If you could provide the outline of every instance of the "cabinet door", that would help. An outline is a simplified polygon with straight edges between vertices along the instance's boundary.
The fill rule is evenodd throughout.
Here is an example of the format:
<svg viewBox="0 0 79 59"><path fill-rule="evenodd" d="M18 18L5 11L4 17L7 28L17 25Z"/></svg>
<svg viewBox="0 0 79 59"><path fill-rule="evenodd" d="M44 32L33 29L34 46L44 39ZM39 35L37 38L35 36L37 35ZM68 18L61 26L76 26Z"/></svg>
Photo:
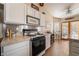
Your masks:
<svg viewBox="0 0 79 59"><path fill-rule="evenodd" d="M46 34L46 51L50 46L50 34Z"/></svg>
<svg viewBox="0 0 79 59"><path fill-rule="evenodd" d="M34 17L39 18L40 18L40 16L39 11L35 10L34 11Z"/></svg>
<svg viewBox="0 0 79 59"><path fill-rule="evenodd" d="M34 10L29 3L28 5L27 9L28 7L27 15L34 16Z"/></svg>
<svg viewBox="0 0 79 59"><path fill-rule="evenodd" d="M43 14L41 14L40 25L41 26L45 26L45 15Z"/></svg>
<svg viewBox="0 0 79 59"><path fill-rule="evenodd" d="M6 46L4 48L4 55L9 56L29 56L29 41L23 41L25 42L17 43L12 45Z"/></svg>
<svg viewBox="0 0 79 59"><path fill-rule="evenodd" d="M5 10L6 10L5 15L6 13L6 18L4 22L7 23L20 24L26 24L25 15L25 4L21 3L6 3L8 4L4 4L6 5Z"/></svg>

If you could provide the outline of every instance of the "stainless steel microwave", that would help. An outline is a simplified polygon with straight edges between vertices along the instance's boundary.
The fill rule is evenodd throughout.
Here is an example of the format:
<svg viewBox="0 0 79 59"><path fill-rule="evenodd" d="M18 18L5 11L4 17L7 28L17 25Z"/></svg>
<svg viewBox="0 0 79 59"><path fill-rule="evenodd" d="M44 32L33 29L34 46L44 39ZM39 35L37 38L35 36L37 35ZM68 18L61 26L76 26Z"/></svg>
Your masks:
<svg viewBox="0 0 79 59"><path fill-rule="evenodd" d="M27 15L26 18L26 23L30 25L40 25L40 19L32 16Z"/></svg>

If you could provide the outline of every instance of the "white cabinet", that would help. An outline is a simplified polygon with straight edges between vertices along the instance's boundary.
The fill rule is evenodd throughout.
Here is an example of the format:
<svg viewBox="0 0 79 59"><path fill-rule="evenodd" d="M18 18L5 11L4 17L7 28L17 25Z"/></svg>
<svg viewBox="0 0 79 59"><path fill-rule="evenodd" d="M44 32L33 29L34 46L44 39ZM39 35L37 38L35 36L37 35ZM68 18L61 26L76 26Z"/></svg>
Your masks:
<svg viewBox="0 0 79 59"><path fill-rule="evenodd" d="M26 21L25 16L26 18L25 13L25 4L23 3L6 3L5 6L5 17L6 17L4 21L5 23L18 24L26 24Z"/></svg>
<svg viewBox="0 0 79 59"><path fill-rule="evenodd" d="M50 43L51 37L50 39L50 34L46 34L46 50L50 47Z"/></svg>
<svg viewBox="0 0 79 59"><path fill-rule="evenodd" d="M45 15L41 13L40 24L40 26L45 26Z"/></svg>
<svg viewBox="0 0 79 59"><path fill-rule="evenodd" d="M30 4L28 4L27 9L28 9L27 14L28 15L38 18L40 18L40 16L39 11L38 11L30 6L32 5Z"/></svg>
<svg viewBox="0 0 79 59"><path fill-rule="evenodd" d="M39 11L35 10L34 11L34 17L35 17L40 19L40 15Z"/></svg>
<svg viewBox="0 0 79 59"><path fill-rule="evenodd" d="M29 52L29 41L25 41L23 42L22 42L10 45L6 46L2 49L4 49L4 51L3 55L8 56L29 56L30 55Z"/></svg>
<svg viewBox="0 0 79 59"><path fill-rule="evenodd" d="M34 10L31 6L31 4L28 4L27 7L27 15L34 16Z"/></svg>

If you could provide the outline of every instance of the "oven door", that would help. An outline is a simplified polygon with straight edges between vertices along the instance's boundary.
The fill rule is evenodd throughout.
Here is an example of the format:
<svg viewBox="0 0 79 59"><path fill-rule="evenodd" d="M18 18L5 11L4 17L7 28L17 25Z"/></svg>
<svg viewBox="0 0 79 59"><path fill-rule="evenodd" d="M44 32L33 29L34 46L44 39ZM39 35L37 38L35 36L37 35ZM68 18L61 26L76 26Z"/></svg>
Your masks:
<svg viewBox="0 0 79 59"><path fill-rule="evenodd" d="M32 42L32 56L35 56L41 53L45 48L45 38L41 37L37 37L33 39Z"/></svg>
<svg viewBox="0 0 79 59"><path fill-rule="evenodd" d="M32 56L34 56L40 53L40 48L41 44L40 43L40 39L38 38L34 38L32 41Z"/></svg>

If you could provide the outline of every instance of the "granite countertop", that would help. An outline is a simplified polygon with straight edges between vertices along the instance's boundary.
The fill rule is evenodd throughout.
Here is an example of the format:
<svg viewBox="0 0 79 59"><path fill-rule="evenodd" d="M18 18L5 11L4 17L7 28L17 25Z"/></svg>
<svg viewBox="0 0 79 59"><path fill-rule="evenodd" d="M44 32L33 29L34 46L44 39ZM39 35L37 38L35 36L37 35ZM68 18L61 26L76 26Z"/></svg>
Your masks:
<svg viewBox="0 0 79 59"><path fill-rule="evenodd" d="M29 36L15 36L17 37L10 38L6 38L2 40L1 44L2 46L6 46L9 45L14 44L25 41L30 40L32 38Z"/></svg>
<svg viewBox="0 0 79 59"><path fill-rule="evenodd" d="M41 36L45 36L44 35L40 35L32 36L34 37L29 36L17 35L16 37L10 38L6 38L2 40L1 45L3 46L7 46L13 44L19 43L25 41L30 41L32 37L33 38Z"/></svg>

